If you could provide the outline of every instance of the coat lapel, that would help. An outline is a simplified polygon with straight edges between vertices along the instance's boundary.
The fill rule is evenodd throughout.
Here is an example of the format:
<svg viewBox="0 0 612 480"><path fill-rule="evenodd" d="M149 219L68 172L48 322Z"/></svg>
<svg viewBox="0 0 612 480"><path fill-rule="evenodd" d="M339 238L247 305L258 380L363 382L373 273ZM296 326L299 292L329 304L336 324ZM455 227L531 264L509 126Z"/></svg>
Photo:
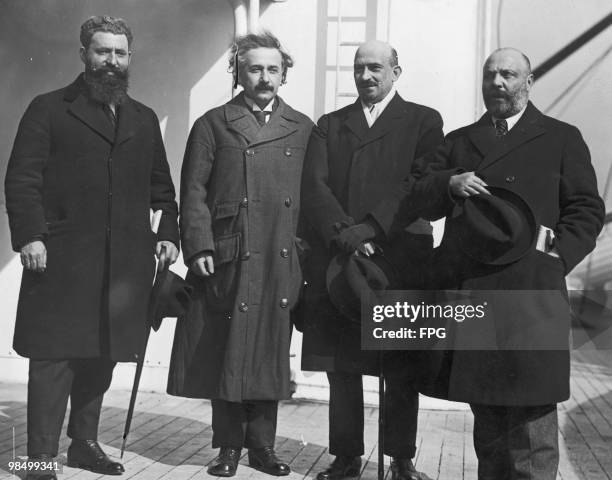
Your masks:
<svg viewBox="0 0 612 480"><path fill-rule="evenodd" d="M118 145L128 140L135 135L139 122L139 116L140 110L136 103L130 99L128 101L119 107L118 124L116 134L116 144Z"/></svg>
<svg viewBox="0 0 612 480"><path fill-rule="evenodd" d="M257 133L257 137L254 143L257 144L274 141L287 136L297 131L297 125L300 121L294 110L290 107L279 97L277 97L279 103L277 107L273 112L267 124L259 129Z"/></svg>
<svg viewBox="0 0 612 480"><path fill-rule="evenodd" d="M281 98L277 96L278 105L272 113L268 122L265 126L260 127L244 101L244 93L242 92L225 105L225 116L229 129L245 138L248 144L253 146L259 144L270 142L287 136L297 131L297 125L300 121L294 110L285 103Z"/></svg>
<svg viewBox="0 0 612 480"><path fill-rule="evenodd" d="M347 114L345 119L344 124L357 138L360 143L362 141L368 132L369 128L363 112L361 103L358 98L357 101L352 105Z"/></svg>
<svg viewBox="0 0 612 480"><path fill-rule="evenodd" d="M488 112L479 119L477 123L470 128L467 133L468 138L481 154L484 159L497 145L499 142L495 134L495 130L491 122L492 122Z"/></svg>
<svg viewBox="0 0 612 480"><path fill-rule="evenodd" d="M259 126L254 118L250 113L244 99L243 100L244 94L242 91L240 94L225 104L225 117L229 130L233 131L243 137L244 137L248 144L251 144L256 138L260 127Z"/></svg>
<svg viewBox="0 0 612 480"><path fill-rule="evenodd" d="M382 113L375 121L371 128L368 129L361 143L360 147L377 140L384 136L396 127L396 120L405 116L403 100L396 92L395 94ZM365 120L365 116L362 110L361 115Z"/></svg>
<svg viewBox="0 0 612 480"><path fill-rule="evenodd" d="M482 170L490 166L515 149L546 132L541 123L542 114L530 101L525 111L517 123L503 139L495 139L495 144L485 155L482 161L478 166L478 170ZM489 130L493 131L493 127Z"/></svg>
<svg viewBox="0 0 612 480"><path fill-rule="evenodd" d="M115 139L115 133L111 124L106 115L99 104L93 101L88 99L82 74L67 89L63 99L71 103L68 109L70 113L84 123L110 143L112 144Z"/></svg>

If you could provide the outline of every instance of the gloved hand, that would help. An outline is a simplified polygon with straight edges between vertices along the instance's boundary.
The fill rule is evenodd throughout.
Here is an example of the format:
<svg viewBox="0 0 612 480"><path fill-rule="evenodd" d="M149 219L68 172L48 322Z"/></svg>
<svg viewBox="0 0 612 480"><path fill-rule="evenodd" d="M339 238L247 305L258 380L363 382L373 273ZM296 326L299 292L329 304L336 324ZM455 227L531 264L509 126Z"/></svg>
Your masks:
<svg viewBox="0 0 612 480"><path fill-rule="evenodd" d="M372 239L376 236L376 230L370 223L361 223L346 228L340 231L333 239L340 249L347 253L352 254L365 242Z"/></svg>

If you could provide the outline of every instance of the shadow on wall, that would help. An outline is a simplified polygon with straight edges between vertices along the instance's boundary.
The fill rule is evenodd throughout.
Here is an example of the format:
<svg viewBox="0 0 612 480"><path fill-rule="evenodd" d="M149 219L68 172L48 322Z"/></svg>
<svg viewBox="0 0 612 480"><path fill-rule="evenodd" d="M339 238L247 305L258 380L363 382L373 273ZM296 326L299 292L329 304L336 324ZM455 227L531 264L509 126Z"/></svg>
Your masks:
<svg viewBox="0 0 612 480"><path fill-rule="evenodd" d="M78 55L79 43L79 27L84 20L93 14L108 14L125 18L133 29L134 35L130 93L136 99L152 107L161 119L168 117L165 138L168 157L177 190L181 162L189 127L189 91L225 53L233 35L233 15L228 0L183 0L176 2L161 0L49 0L42 2L25 2L21 0L0 0L0 59L4 65L0 82L0 168L3 180L19 120L31 100L38 94L64 87L74 80L83 67ZM6 265L8 249L4 240L8 238L6 220L3 218L0 228L2 247L0 251L0 269ZM228 97L230 93L230 75L227 73ZM4 188L2 183L2 206L4 206Z"/></svg>

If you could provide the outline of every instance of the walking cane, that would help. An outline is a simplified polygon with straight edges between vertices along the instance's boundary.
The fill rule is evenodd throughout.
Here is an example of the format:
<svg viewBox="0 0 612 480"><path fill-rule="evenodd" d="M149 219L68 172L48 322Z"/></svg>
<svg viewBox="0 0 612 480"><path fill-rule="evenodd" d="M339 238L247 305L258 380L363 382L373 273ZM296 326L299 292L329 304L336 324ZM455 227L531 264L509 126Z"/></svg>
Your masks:
<svg viewBox="0 0 612 480"><path fill-rule="evenodd" d="M384 429L385 423L384 419L385 413L385 388L383 368L383 351L381 350L378 355L379 355L378 361L379 365L379 386L378 390L379 400L378 434L378 480L384 480L385 473L384 462Z"/></svg>
<svg viewBox="0 0 612 480"><path fill-rule="evenodd" d="M124 430L120 458L123 458L128 436L130 429L140 380L143 368L147 345L151 329L151 317L154 313L151 309L151 303L149 300L149 310L147 316L145 327L145 334L143 344L137 358L136 371L131 394ZM151 230L156 234L158 230L162 212L161 210L157 210L152 216L151 221ZM155 261L155 272L153 282L154 284L157 273L159 261L156 256ZM163 249L159 257L166 254ZM165 268L169 268L167 262Z"/></svg>

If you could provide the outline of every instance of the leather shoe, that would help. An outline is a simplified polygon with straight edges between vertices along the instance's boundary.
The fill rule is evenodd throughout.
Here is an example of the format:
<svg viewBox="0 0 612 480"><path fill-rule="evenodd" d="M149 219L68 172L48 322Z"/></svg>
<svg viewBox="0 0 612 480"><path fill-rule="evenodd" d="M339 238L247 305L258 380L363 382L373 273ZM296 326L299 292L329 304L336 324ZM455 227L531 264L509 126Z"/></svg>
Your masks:
<svg viewBox="0 0 612 480"><path fill-rule="evenodd" d="M51 470L43 470L41 469L37 471L31 471L26 474L25 480L58 480L55 471ZM31 455L28 457L28 461L39 462L49 464L54 462L54 456L47 454L38 454L36 455Z"/></svg>
<svg viewBox="0 0 612 480"><path fill-rule="evenodd" d="M391 464L392 480L425 480L429 477L417 471L411 459L409 458L393 458Z"/></svg>
<svg viewBox="0 0 612 480"><path fill-rule="evenodd" d="M248 453L249 465L254 468L268 474L276 476L284 476L290 473L290 467L279 459L276 455L272 447L262 447L264 448L253 449L249 449Z"/></svg>
<svg viewBox="0 0 612 480"><path fill-rule="evenodd" d="M25 480L57 480L57 476L54 472L38 473L37 473L30 472L26 475Z"/></svg>
<svg viewBox="0 0 612 480"><path fill-rule="evenodd" d="M121 475L125 470L121 463L112 461L101 448L96 440L83 440L73 439L67 453L67 465L70 467L75 467L106 475Z"/></svg>
<svg viewBox="0 0 612 480"><path fill-rule="evenodd" d="M237 467L241 454L241 448L221 447L218 456L208 468L207 471L210 475L224 477L230 477L235 475Z"/></svg>
<svg viewBox="0 0 612 480"><path fill-rule="evenodd" d="M327 469L317 474L317 480L339 480L344 478L360 476L361 468L361 457L343 456L337 456Z"/></svg>

